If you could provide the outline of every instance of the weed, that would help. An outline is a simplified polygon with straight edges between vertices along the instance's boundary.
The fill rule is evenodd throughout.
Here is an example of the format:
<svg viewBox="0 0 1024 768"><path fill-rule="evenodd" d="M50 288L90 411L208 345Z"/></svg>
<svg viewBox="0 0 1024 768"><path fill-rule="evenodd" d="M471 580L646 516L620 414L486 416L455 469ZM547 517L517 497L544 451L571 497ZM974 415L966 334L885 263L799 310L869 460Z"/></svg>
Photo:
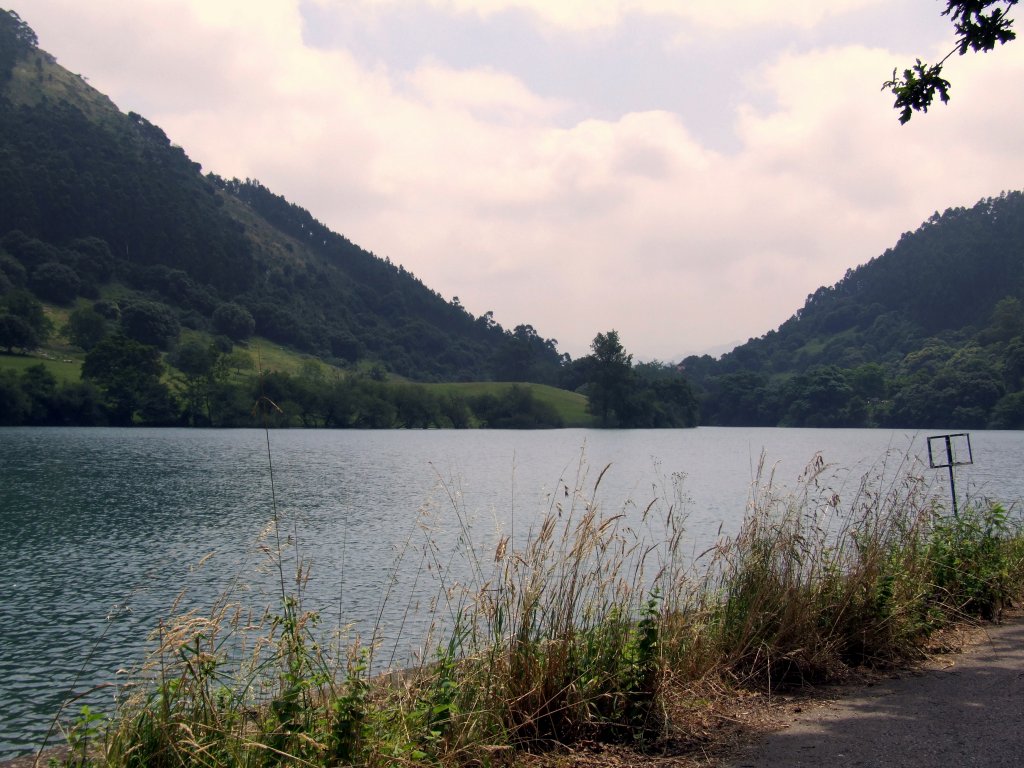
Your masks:
<svg viewBox="0 0 1024 768"><path fill-rule="evenodd" d="M500 765L520 750L538 750L584 738L653 741L663 732L666 681L720 680L722 686L766 690L842 678L854 665L884 666L915 655L932 629L968 612L997 618L1000 607L1018 595L1024 578L1024 536L1000 505L977 506L952 519L942 517L920 474L905 466L897 478L866 478L855 488L832 489L823 460L812 462L795 493L779 490L770 474L759 474L742 527L695 558L684 555L683 506L676 488L636 513L602 509L598 495L604 470L591 485L582 458L574 478L565 483L518 547L512 536L499 536L492 557L480 552L459 494L444 486L458 529L456 549L446 563L432 540L425 543L423 561L439 585L434 607L442 640L418 666L391 674L371 674L376 642L328 651L319 643L318 615L302 609L302 589L308 574L296 550L294 579L285 576L285 545L297 546L297 532L282 540L275 502L270 551L281 591L279 612L253 616L226 598L206 617L188 612L160 625L154 637L156 648L108 728L85 710L68 733L79 766L102 734L108 767L325 765Z"/></svg>
<svg viewBox="0 0 1024 768"><path fill-rule="evenodd" d="M1014 536L1007 511L996 503L983 507L972 507L952 518L941 518L936 522L930 541L928 557L932 567L932 582L938 599L955 612L979 616L997 621L1005 604L1012 598L1014 587L1019 588L1019 576L1013 578L1020 565L1018 536Z"/></svg>
<svg viewBox="0 0 1024 768"><path fill-rule="evenodd" d="M102 738L104 731L102 724L105 716L94 711L87 705L83 705L67 733L67 741L69 749L69 755L65 764L71 768L84 768L94 764L89 750Z"/></svg>

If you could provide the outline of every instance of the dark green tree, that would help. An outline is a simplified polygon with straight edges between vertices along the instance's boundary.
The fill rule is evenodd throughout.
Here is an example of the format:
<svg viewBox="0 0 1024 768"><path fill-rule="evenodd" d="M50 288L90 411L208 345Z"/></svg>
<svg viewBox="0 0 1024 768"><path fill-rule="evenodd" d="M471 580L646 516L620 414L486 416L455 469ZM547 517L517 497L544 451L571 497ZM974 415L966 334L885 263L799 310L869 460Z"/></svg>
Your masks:
<svg viewBox="0 0 1024 768"><path fill-rule="evenodd" d="M999 400L993 408L988 428L999 429L1024 429L1024 392L1018 391L1006 395Z"/></svg>
<svg viewBox="0 0 1024 768"><path fill-rule="evenodd" d="M118 333L103 340L86 355L82 368L82 377L97 384L103 392L106 408L113 424L123 426L133 425L137 413L145 406L161 405L169 400L169 392L160 379L163 372L163 364L157 349Z"/></svg>
<svg viewBox="0 0 1024 768"><path fill-rule="evenodd" d="M1005 393L1005 385L990 355L974 344L955 349L936 343L906 357L900 367L902 372L899 388L894 397L892 417L893 426L909 426L965 428L983 428L988 422L992 409Z"/></svg>
<svg viewBox="0 0 1024 768"><path fill-rule="evenodd" d="M191 425L195 426L212 424L213 418L211 405L214 389L226 375L226 368L222 362L222 355L215 345L202 342L194 338L182 343L170 357L170 361L181 373L181 388L185 401L185 416Z"/></svg>
<svg viewBox="0 0 1024 768"><path fill-rule="evenodd" d="M32 270L29 284L36 295L46 300L63 305L70 304L76 297L82 287L82 283L75 270L65 264L54 262L48 262L40 265Z"/></svg>
<svg viewBox="0 0 1024 768"><path fill-rule="evenodd" d="M167 350L180 334L180 324L173 310L165 304L151 301L135 301L123 307L121 311L121 324L125 335L145 345Z"/></svg>
<svg viewBox="0 0 1024 768"><path fill-rule="evenodd" d="M12 10L6 10L0 9L0 83L4 82L10 78L11 72L17 60L26 53L38 46L38 40L34 31Z"/></svg>
<svg viewBox="0 0 1024 768"><path fill-rule="evenodd" d="M27 282L27 272L20 262L8 253L0 249L0 274L3 274L10 282L14 287L24 287Z"/></svg>
<svg viewBox="0 0 1024 768"><path fill-rule="evenodd" d="M894 108L900 111L899 119L902 125L909 121L914 111L926 112L936 96L944 103L948 102L951 85L942 75L944 65L953 54L965 55L969 49L974 52L987 52L1014 39L1016 35L1012 29L1013 21L1008 14L1010 8L1017 4L1017 0L947 0L946 8L941 14L951 17L956 33L956 45L939 63L932 65L925 64L919 59L899 77L895 68L891 79L883 84L883 90L890 90L895 97Z"/></svg>
<svg viewBox="0 0 1024 768"><path fill-rule="evenodd" d="M597 416L602 426L610 426L619 422L627 411L633 380L632 355L627 354L620 341L618 332L613 329L606 333L597 333L591 345L591 353L590 380L588 386L588 411Z"/></svg>
<svg viewBox="0 0 1024 768"><path fill-rule="evenodd" d="M999 301L993 309L990 325L979 334L979 339L982 343L999 342L1006 342L1024 333L1024 309L1019 299L1013 296L1008 296Z"/></svg>
<svg viewBox="0 0 1024 768"><path fill-rule="evenodd" d="M92 426L104 424L105 420L101 405L102 395L96 385L89 381L68 382L58 388L53 399L47 423L54 425L81 426Z"/></svg>
<svg viewBox="0 0 1024 768"><path fill-rule="evenodd" d="M5 370L0 370L0 426L16 426L25 423L31 410L31 402L25 393L18 376L13 371Z"/></svg>
<svg viewBox="0 0 1024 768"><path fill-rule="evenodd" d="M97 237L90 236L73 240L68 246L68 250L75 256L76 272L102 283L110 279L113 273L115 261L107 242Z"/></svg>
<svg viewBox="0 0 1024 768"><path fill-rule="evenodd" d="M747 371L739 371L712 378L706 383L707 393L701 408L705 423L721 426L774 426L778 420L777 414L768 412L767 380L764 375Z"/></svg>
<svg viewBox="0 0 1024 768"><path fill-rule="evenodd" d="M29 399L31 405L27 423L37 425L49 425L57 394L57 382L55 377L43 364L39 363L29 367L22 372L21 377L22 387Z"/></svg>
<svg viewBox="0 0 1024 768"><path fill-rule="evenodd" d="M104 338L107 332L107 319L92 307L84 306L76 309L70 313L64 332L67 337L71 342L85 351L89 351Z"/></svg>
<svg viewBox="0 0 1024 768"><path fill-rule="evenodd" d="M226 336L234 341L244 341L252 335L255 329L255 322L253 316L245 307L233 302L227 302L217 306L211 318L215 331Z"/></svg>
<svg viewBox="0 0 1024 768"><path fill-rule="evenodd" d="M847 407L854 393L843 371L834 366L818 366L793 378L786 389L790 405L784 417L785 426L830 427L854 426L848 422Z"/></svg>
<svg viewBox="0 0 1024 768"><path fill-rule="evenodd" d="M36 347L39 343L37 335L29 323L19 316L4 312L0 317L0 348L5 349L8 354L13 354L15 349L27 351Z"/></svg>
<svg viewBox="0 0 1024 768"><path fill-rule="evenodd" d="M28 291L18 289L7 294L0 299L0 312L15 316L26 322L36 336L33 346L37 346L45 342L49 336L52 329L52 323L46 316L41 303Z"/></svg>

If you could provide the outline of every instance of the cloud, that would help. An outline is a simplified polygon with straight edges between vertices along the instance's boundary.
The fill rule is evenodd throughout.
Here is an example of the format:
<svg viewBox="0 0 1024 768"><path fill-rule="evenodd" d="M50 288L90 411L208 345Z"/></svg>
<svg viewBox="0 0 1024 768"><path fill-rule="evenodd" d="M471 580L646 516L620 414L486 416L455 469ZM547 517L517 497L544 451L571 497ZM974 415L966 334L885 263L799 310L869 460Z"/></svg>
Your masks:
<svg viewBox="0 0 1024 768"><path fill-rule="evenodd" d="M525 12L550 27L577 32L593 31L617 26L631 15L656 16L677 19L702 29L723 30L745 29L766 25L807 29L814 27L826 18L841 16L852 11L881 4L881 0L835 0L826 4L816 0L795 0L785 3L767 3L762 0L734 0L726 5L717 0L587 0L437 0L355 0L364 7L389 9L426 6L453 13L472 13L487 18L510 12ZM339 0L314 0L319 6L329 7L339 5ZM343 0L349 8L353 0Z"/></svg>

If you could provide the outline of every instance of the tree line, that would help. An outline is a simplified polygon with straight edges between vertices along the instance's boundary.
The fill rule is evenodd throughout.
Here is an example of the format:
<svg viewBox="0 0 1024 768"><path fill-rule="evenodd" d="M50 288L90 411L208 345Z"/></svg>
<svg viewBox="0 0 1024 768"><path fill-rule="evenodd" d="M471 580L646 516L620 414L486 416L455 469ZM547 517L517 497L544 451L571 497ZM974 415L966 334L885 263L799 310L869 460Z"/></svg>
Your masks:
<svg viewBox="0 0 1024 768"><path fill-rule="evenodd" d="M436 393L419 384L390 382L382 371L342 375L312 360L297 374L276 371L254 374L250 355L224 353L215 345L194 341L183 344L169 356L170 366L157 349L117 333L102 340L86 356L80 381L59 381L42 362L18 372L0 369L0 425L63 426L147 426L356 428L360 429L429 428L551 428L565 425L561 416L551 404L539 400L527 386L513 385L501 393L472 396Z"/></svg>

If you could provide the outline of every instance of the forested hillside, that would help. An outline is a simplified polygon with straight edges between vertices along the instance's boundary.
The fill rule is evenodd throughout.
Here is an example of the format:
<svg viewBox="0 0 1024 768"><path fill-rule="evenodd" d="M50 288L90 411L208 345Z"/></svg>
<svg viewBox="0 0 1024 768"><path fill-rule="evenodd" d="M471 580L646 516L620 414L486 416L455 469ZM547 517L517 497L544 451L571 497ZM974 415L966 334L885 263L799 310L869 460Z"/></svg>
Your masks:
<svg viewBox="0 0 1024 768"><path fill-rule="evenodd" d="M894 247L860 267L849 270L843 279L808 296L805 306L776 330L747 342L721 358L691 357L684 361L687 372L701 387L702 423L728 425L860 426L1016 428L1024 426L1024 193L1014 192L932 216L913 233L905 233Z"/></svg>
<svg viewBox="0 0 1024 768"><path fill-rule="evenodd" d="M207 176L157 127L138 114L121 115L109 100L38 48L35 33L14 15L0 11L0 238L3 288L26 287L42 299L68 305L78 297L95 299L119 292L119 304L142 303L185 328L220 331L214 315L240 308L253 318L253 333L325 359L348 363L369 359L400 375L421 380L484 379L554 382L564 361L553 340L544 339L527 323L507 332L488 315L474 319L457 301L448 302L406 270L358 247L258 183Z"/></svg>
<svg viewBox="0 0 1024 768"><path fill-rule="evenodd" d="M531 427L573 425L668 427L695 425L696 403L689 385L672 366L636 367L624 350L599 363L590 357L574 362L528 323L506 330L488 312L473 318L455 297L449 302L404 268L359 247L258 182L207 175L156 126L139 114L123 114L106 98L39 48L36 35L15 13L0 12L0 424L75 424L243 426L261 423L254 402L273 425L333 427ZM467 396L457 389L431 390L408 382L495 382ZM603 402L599 419L585 412L588 393Z"/></svg>

